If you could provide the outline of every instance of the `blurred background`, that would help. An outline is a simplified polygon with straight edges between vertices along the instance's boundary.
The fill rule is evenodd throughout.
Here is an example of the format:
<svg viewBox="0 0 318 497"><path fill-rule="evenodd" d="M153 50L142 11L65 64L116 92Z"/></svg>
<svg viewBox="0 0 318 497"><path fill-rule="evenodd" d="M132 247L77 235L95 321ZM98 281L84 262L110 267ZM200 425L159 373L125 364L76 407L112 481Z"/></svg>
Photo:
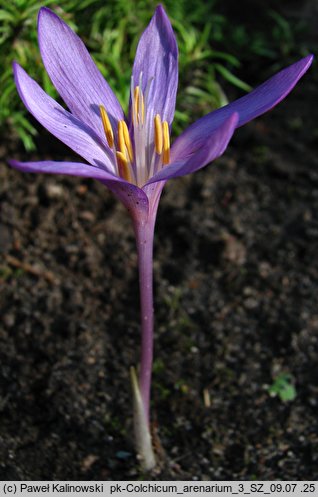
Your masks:
<svg viewBox="0 0 318 497"><path fill-rule="evenodd" d="M239 7L236 1L210 0L206 2L181 0L177 2L168 0L165 5L178 39L180 55L180 90L174 131L177 133L196 117L205 113L207 109L216 108L226 103L231 86L243 92L249 91L252 85L295 59L308 53L310 41L306 35L308 24L312 19L306 2L302 2L303 7L299 7L299 2L287 1L276 2L259 0L255 2L246 0ZM18 135L27 150L35 149L36 128L18 97L12 77L12 61L17 60L41 85L53 98L57 95L44 69L38 49L36 25L39 6L48 6L63 17L81 37L125 109L128 103L131 69L137 42L141 33L149 21L156 5L156 1L120 0L108 2L97 0L62 0L58 3L53 0L14 0L10 2L0 1L0 65L2 69L0 79L0 128L3 133L8 128Z"/></svg>

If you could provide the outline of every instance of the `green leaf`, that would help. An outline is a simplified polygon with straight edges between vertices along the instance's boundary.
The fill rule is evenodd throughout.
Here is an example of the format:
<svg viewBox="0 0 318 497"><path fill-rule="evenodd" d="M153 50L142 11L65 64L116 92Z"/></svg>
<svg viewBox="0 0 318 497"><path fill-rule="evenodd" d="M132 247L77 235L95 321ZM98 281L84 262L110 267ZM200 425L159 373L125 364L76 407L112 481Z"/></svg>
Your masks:
<svg viewBox="0 0 318 497"><path fill-rule="evenodd" d="M293 378L291 374L285 373L281 373L274 378L274 383L268 388L268 392L275 397L276 395L284 402L293 401L296 397L297 393L295 387L293 383Z"/></svg>
<svg viewBox="0 0 318 497"><path fill-rule="evenodd" d="M248 92L252 90L252 87L234 75L225 67L217 63L217 64L214 65L215 69L229 82L235 86L243 90Z"/></svg>

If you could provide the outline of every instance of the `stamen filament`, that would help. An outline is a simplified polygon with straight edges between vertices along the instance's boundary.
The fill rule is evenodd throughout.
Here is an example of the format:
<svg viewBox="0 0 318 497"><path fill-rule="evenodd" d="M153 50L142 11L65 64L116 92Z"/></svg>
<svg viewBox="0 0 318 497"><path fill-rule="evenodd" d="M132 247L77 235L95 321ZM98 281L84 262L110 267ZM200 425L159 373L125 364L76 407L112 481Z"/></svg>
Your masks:
<svg viewBox="0 0 318 497"><path fill-rule="evenodd" d="M131 172L126 155L123 153L117 150L116 154L117 162L118 166L119 174L122 178L129 182L132 182L132 177Z"/></svg>
<svg viewBox="0 0 318 497"><path fill-rule="evenodd" d="M170 160L170 141L169 126L167 121L163 121L162 125L163 139L163 151L162 160L164 165L165 165L169 164Z"/></svg>
<svg viewBox="0 0 318 497"><path fill-rule="evenodd" d="M114 143L114 137L112 127L107 113L103 105L100 105L99 107L102 121L104 130L108 145L112 148Z"/></svg>
<svg viewBox="0 0 318 497"><path fill-rule="evenodd" d="M155 147L156 153L160 155L162 153L163 143L163 128L160 116L158 113L155 117L154 121L155 139Z"/></svg>

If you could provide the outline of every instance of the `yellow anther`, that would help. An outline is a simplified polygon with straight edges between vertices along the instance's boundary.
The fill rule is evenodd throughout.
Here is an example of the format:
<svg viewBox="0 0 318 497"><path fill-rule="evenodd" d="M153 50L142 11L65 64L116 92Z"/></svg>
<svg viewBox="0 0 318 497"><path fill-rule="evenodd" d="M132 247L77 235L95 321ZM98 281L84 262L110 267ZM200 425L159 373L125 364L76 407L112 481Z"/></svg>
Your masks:
<svg viewBox="0 0 318 497"><path fill-rule="evenodd" d="M159 114L155 115L154 124L155 149L157 154L161 154L162 153L163 143L163 129L161 119Z"/></svg>
<svg viewBox="0 0 318 497"><path fill-rule="evenodd" d="M116 154L117 162L118 166L119 174L122 178L129 182L133 182L132 181L131 171L125 154L117 150Z"/></svg>
<svg viewBox="0 0 318 497"><path fill-rule="evenodd" d="M126 151L124 135L124 129L123 122L125 121L119 121L118 124L118 147L120 152L126 156Z"/></svg>
<svg viewBox="0 0 318 497"><path fill-rule="evenodd" d="M125 121L122 121L123 125L123 132L124 140L128 154L130 162L132 163L133 161L133 150L131 141L127 125Z"/></svg>
<svg viewBox="0 0 318 497"><path fill-rule="evenodd" d="M144 123L144 99L142 91L141 91L139 86L136 86L134 92L134 109L137 122L138 123Z"/></svg>
<svg viewBox="0 0 318 497"><path fill-rule="evenodd" d="M104 130L107 141L109 146L113 148L114 141L114 137L112 127L106 111L103 105L100 105L99 107L103 125Z"/></svg>
<svg viewBox="0 0 318 497"><path fill-rule="evenodd" d="M136 86L134 90L134 109L136 117L136 119L138 115L139 101L139 86Z"/></svg>
<svg viewBox="0 0 318 497"><path fill-rule="evenodd" d="M164 165L169 164L170 160L170 141L169 126L167 121L163 121L162 125L163 139L163 151L162 160Z"/></svg>

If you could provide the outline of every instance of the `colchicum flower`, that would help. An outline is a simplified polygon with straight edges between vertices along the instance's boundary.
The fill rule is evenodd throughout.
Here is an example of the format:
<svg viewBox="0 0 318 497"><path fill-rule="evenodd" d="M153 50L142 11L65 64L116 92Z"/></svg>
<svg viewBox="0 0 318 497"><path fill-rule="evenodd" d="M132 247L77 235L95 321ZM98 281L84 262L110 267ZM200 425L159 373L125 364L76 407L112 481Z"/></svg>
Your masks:
<svg viewBox="0 0 318 497"><path fill-rule="evenodd" d="M170 146L170 132L174 115L178 76L178 50L175 36L163 7L159 5L139 42L132 71L129 113L126 118L115 95L97 68L80 38L53 12L46 8L41 8L38 17L38 31L40 51L47 73L69 110L65 109L44 92L41 88L18 64L14 63L15 82L20 96L30 113L49 131L84 159L87 163L46 161L25 163L10 161L11 166L26 172L62 174L94 178L106 185L125 205L132 218L137 243L140 285L141 317L141 358L138 381L133 369L132 380L134 396L134 413L137 448L141 456L144 468L149 469L155 465L149 426L149 408L153 345L153 302L152 261L154 225L161 192L167 180L195 172L210 163L224 152L236 128L259 116L279 103L291 90L311 65L312 56L307 56L283 70L247 95L226 106L208 114L190 126Z"/></svg>

